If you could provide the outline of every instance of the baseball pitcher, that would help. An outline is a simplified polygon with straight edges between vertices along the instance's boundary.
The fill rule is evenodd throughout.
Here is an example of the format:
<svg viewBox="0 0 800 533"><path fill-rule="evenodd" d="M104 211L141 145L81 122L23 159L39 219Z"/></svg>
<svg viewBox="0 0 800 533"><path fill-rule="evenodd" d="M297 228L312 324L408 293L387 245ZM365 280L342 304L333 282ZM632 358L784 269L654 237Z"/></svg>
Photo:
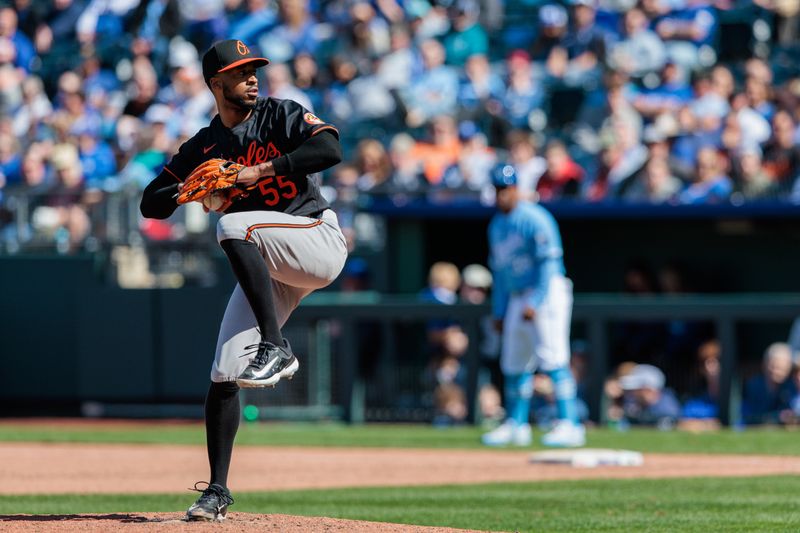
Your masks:
<svg viewBox="0 0 800 533"><path fill-rule="evenodd" d="M559 421L542 439L545 446L575 447L585 445L585 430L577 418L576 403L576 386L570 367L569 333L572 304L572 283L565 275L561 239L556 221L549 212L537 204L521 200L514 168L508 164L495 169L492 179L497 193L497 212L489 224L490 265L493 272L493 315L502 334L501 370L504 377L504 397L508 418L499 427L483 436L483 444L496 446L505 445L529 446L533 440L529 419L534 371L544 372L552 379Z"/></svg>
<svg viewBox="0 0 800 533"><path fill-rule="evenodd" d="M348 252L335 215L321 195L318 186L308 175L333 166L342 159L337 130L293 101L259 97L256 69L269 64L267 59L255 56L241 40L224 40L213 45L203 56L203 76L217 103L218 115L194 136L185 142L159 175L145 188L140 209L145 217L160 219L168 218L182 202L201 201L206 209L224 213L217 224L217 237L238 282L230 298L221 323L205 406L205 416L210 472L208 485L186 514L189 520L222 520L233 501L226 482L240 416L238 388L273 386L282 378L291 378L300 365L280 329L304 296L331 283L342 269Z"/></svg>

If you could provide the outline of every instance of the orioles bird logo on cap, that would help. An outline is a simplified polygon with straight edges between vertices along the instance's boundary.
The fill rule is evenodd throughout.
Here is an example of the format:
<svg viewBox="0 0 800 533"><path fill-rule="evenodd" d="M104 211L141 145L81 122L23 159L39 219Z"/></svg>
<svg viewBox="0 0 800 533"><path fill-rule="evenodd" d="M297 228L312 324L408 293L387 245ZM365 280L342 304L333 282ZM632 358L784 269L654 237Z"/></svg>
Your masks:
<svg viewBox="0 0 800 533"><path fill-rule="evenodd" d="M246 55L250 53L250 51L246 45L240 40L238 40L236 46L237 46L237 50L240 55Z"/></svg>
<svg viewBox="0 0 800 533"><path fill-rule="evenodd" d="M312 113L305 113L304 115L304 119L307 123L312 124L324 124L324 122Z"/></svg>

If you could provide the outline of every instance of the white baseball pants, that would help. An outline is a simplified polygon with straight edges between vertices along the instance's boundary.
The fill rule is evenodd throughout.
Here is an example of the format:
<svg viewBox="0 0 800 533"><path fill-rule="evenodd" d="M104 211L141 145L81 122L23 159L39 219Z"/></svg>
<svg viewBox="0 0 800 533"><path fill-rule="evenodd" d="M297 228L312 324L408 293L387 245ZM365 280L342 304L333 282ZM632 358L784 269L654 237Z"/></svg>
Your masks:
<svg viewBox="0 0 800 533"><path fill-rule="evenodd" d="M507 375L512 375L539 370L548 371L568 366L570 358L570 348L569 341L573 296L572 281L563 276L558 275L552 277L549 283L548 293L543 302L536 310L535 318L530 321L523 320L522 316L531 292L527 291L513 295L510 299L504 320L503 333L503 343L500 362L502 372Z"/></svg>
<svg viewBox="0 0 800 533"><path fill-rule="evenodd" d="M285 213L268 211L256 211L226 214L217 223L217 240L236 239L247 240L257 245L269 268L278 323L281 328L303 298L315 290L329 285L341 272L347 256L347 247L335 213L331 210L325 210L320 219L290 215ZM235 381L250 361L250 357L243 357L245 346L258 343L261 338L253 312L241 287L237 284L229 300L220 328L211 375L212 382Z"/></svg>

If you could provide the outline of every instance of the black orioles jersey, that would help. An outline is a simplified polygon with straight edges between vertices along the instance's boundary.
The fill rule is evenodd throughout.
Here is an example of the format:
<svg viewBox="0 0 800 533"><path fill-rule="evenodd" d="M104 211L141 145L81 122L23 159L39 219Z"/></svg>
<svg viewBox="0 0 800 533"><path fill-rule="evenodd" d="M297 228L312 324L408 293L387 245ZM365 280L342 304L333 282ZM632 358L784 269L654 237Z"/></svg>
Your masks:
<svg viewBox="0 0 800 533"><path fill-rule="evenodd" d="M259 97L249 118L231 129L224 126L219 116L215 116L211 123L183 144L163 169L182 183L197 166L211 158L221 158L248 166L252 166L273 160L296 149L309 138L328 129L338 137L338 132L334 126L324 122L294 101ZM245 211L267 210L284 212L292 215L315 217L329 206L320 193L318 184L306 175L278 175L260 178L256 186L248 190L248 194L235 199L225 212L229 213Z"/></svg>

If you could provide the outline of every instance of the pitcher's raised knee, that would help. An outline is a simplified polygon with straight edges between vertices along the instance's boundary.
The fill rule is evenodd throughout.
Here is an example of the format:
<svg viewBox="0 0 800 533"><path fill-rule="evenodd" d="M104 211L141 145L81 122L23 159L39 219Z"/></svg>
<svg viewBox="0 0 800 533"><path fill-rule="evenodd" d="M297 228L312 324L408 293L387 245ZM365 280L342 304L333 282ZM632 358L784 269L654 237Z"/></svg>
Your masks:
<svg viewBox="0 0 800 533"><path fill-rule="evenodd" d="M224 215L218 220L216 228L216 238L219 243L227 239L234 239L245 240L248 233L248 213L244 212L238 212Z"/></svg>

